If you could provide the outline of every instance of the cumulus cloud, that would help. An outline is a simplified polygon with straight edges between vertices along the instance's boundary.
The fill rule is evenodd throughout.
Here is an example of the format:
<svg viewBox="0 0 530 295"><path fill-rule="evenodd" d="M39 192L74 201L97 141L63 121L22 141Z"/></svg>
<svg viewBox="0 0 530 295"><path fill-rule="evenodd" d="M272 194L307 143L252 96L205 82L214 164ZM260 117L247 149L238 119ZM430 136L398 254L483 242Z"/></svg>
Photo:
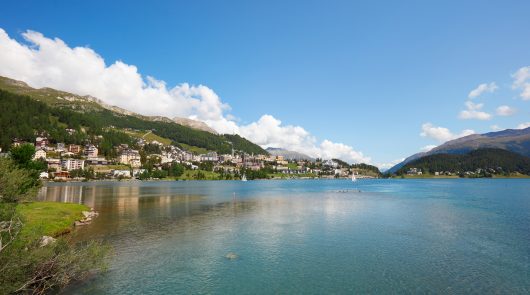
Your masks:
<svg viewBox="0 0 530 295"><path fill-rule="evenodd" d="M529 127L530 127L530 122L524 122L526 123L522 123L517 126L516 129L525 129Z"/></svg>
<svg viewBox="0 0 530 295"><path fill-rule="evenodd" d="M423 137L428 137L436 140L440 142L444 142L458 138L473 134L475 133L474 130L468 129L464 130L458 134L452 133L448 128L435 126L430 123L424 123L422 126L422 132L419 134Z"/></svg>
<svg viewBox="0 0 530 295"><path fill-rule="evenodd" d="M512 78L514 79L512 86L513 89L521 89L520 97L524 100L530 100L530 66L526 66L519 69L516 73L512 74Z"/></svg>
<svg viewBox="0 0 530 295"><path fill-rule="evenodd" d="M501 105L503 106L499 106L496 110L497 115L502 116L509 116L513 115L516 111L516 109L508 106L506 105Z"/></svg>
<svg viewBox="0 0 530 295"><path fill-rule="evenodd" d="M191 85L185 82L170 88L164 81L148 76L143 76L135 66L119 61L109 64L93 49L86 47L71 47L61 40L48 38L38 32L28 31L22 34L24 41L20 42L12 38L0 27L0 75L23 81L36 88L50 87L78 94L95 96L108 104L114 105L146 115L160 115L172 118L176 116L203 121L220 133L240 134L250 140L264 147L279 147L302 152L314 157L330 158L335 157L351 162L370 162L370 158L355 150L350 146L325 140L319 143L316 138L300 126L282 125L281 121L270 115L264 115L256 122L240 126L228 112L232 109L209 87L202 85Z"/></svg>
<svg viewBox="0 0 530 295"><path fill-rule="evenodd" d="M472 101L468 101L465 103L467 110L462 110L459 115L460 120L461 119L469 119L488 120L492 118L491 114L481 111L481 110L484 105L485 104L479 103L473 103Z"/></svg>
<svg viewBox="0 0 530 295"><path fill-rule="evenodd" d="M104 59L93 50L87 47L70 47L61 40L46 38L40 32L28 31L22 34L26 43L20 43L10 38L4 30L0 29L0 75L24 81L34 88L51 87L83 95L91 95L99 98L109 104L127 108L132 111L148 115L156 115L190 117L209 122L222 132L227 132L232 126L228 123L223 115L225 111L230 110L229 106L221 101L214 91L203 85L194 86L184 83L171 88L167 87L166 83L149 76L145 78L139 73L136 66L117 61L107 66Z"/></svg>
<svg viewBox="0 0 530 295"><path fill-rule="evenodd" d="M495 82L490 82L492 83L484 83L479 85L468 94L468 98L472 99L478 97L482 94L486 92L490 92L491 93L497 90L499 88L498 87Z"/></svg>
<svg viewBox="0 0 530 295"><path fill-rule="evenodd" d="M300 126L282 125L282 122L271 115L263 115L258 121L247 125L239 126L238 133L263 147L282 147L291 150L307 154L310 156L328 159L331 158L337 158L345 160L349 162L357 163L362 162L368 163L372 160L360 152L355 151L352 147L341 143L335 143L329 140L324 140L319 144L314 136Z"/></svg>

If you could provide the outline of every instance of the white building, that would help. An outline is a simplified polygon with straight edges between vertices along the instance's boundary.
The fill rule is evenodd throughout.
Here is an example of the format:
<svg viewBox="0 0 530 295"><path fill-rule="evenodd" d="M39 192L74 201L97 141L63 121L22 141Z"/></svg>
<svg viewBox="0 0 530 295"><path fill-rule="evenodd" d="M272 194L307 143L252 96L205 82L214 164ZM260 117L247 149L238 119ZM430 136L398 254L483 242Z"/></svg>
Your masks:
<svg viewBox="0 0 530 295"><path fill-rule="evenodd" d="M90 144L86 146L85 145L84 153L86 157L92 158L96 158L98 155L98 149L94 145Z"/></svg>
<svg viewBox="0 0 530 295"><path fill-rule="evenodd" d="M207 152L209 153L200 155L200 160L201 162L205 161L209 161L216 162L218 161L218 156L216 152Z"/></svg>
<svg viewBox="0 0 530 295"><path fill-rule="evenodd" d="M129 165L134 168L136 167L140 167L141 166L140 155L138 151L136 150L124 150L120 155L118 161L123 164Z"/></svg>
<svg viewBox="0 0 530 295"><path fill-rule="evenodd" d="M111 173L113 176L114 177L126 177L130 178L131 176L131 171L129 170L112 170Z"/></svg>
<svg viewBox="0 0 530 295"><path fill-rule="evenodd" d="M69 171L79 169L84 169L85 160L75 159L65 159L61 161L61 165L63 169Z"/></svg>
<svg viewBox="0 0 530 295"><path fill-rule="evenodd" d="M43 149L38 149L35 153L33 157L33 160L42 159L46 160L46 151Z"/></svg>

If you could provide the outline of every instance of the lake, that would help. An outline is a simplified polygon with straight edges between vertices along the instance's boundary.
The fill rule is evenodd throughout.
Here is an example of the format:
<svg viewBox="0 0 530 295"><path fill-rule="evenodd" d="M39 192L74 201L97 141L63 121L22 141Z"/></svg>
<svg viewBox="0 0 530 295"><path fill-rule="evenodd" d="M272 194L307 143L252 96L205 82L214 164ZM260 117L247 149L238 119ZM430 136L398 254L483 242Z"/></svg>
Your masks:
<svg viewBox="0 0 530 295"><path fill-rule="evenodd" d="M50 183L40 192L40 198L53 201L85 203L101 213L92 224L77 230L78 239L102 239L112 245L114 251L108 272L67 288L66 294L233 294L412 293L489 293L530 294L530 179L478 179L388 180L360 180L360 181L335 180L227 181Z"/></svg>

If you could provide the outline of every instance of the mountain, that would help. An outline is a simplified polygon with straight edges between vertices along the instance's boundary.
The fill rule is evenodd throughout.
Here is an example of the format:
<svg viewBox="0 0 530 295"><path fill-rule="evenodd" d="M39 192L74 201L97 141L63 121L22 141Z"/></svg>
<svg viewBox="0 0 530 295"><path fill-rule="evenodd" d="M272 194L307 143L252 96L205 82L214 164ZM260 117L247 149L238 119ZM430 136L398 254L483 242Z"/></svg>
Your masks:
<svg viewBox="0 0 530 295"><path fill-rule="evenodd" d="M232 148L248 153L261 154L268 154L265 150L253 143L239 136L214 134L175 123L172 119L160 117L149 117L141 115L120 108L107 106L96 98L89 96L81 96L66 92L49 88L35 89L22 82L6 78L0 78L0 109L2 113L0 117L0 146L5 150L9 149L12 139L16 138L32 142L37 134L48 133L52 140L60 142L82 144L87 140L96 141L102 136L109 151L112 146L121 143L134 143L133 135L151 133L177 145L181 144L204 149L221 153L231 153ZM72 135L65 129L70 129L75 131Z"/></svg>
<svg viewBox="0 0 530 295"><path fill-rule="evenodd" d="M308 160L312 161L315 159L311 157L302 153L301 153L280 148L274 148L270 147L265 150L269 153L274 156L283 156L284 159L291 160Z"/></svg>
<svg viewBox="0 0 530 295"><path fill-rule="evenodd" d="M415 154L407 158L402 162L396 165L387 171L389 173L394 173L411 161L427 156L437 154L465 154L474 150L488 148L507 150L530 158L530 127L525 129L509 129L501 131L482 134L475 134L449 141L427 152Z"/></svg>
<svg viewBox="0 0 530 295"><path fill-rule="evenodd" d="M401 168L397 170L396 174L404 174L411 168L419 168L424 172L428 172L432 174L435 172L443 172L447 171L453 173L463 173L467 171L473 172L479 169L493 173L499 174L516 172L524 174L530 174L530 158L517 153L502 149L494 148L481 148L462 154L453 154L443 153L428 155L412 161L408 163Z"/></svg>
<svg viewBox="0 0 530 295"><path fill-rule="evenodd" d="M217 134L217 132L205 123L201 121L194 120L187 118L175 117L172 121L178 124L190 127L195 129L204 131L209 132L213 134Z"/></svg>
<svg viewBox="0 0 530 295"><path fill-rule="evenodd" d="M178 124L199 130L206 131L217 135L217 132L203 122L186 118L176 117L172 119L161 116L145 116L116 106L110 105L95 97L89 95L82 96L46 87L38 89L33 88L24 82L15 80L5 77L0 76L0 88L16 94L27 95L35 99L54 107L62 107L75 108L79 110L92 110L96 111L106 109L118 114L137 117L145 120L166 122L167 123L174 122Z"/></svg>

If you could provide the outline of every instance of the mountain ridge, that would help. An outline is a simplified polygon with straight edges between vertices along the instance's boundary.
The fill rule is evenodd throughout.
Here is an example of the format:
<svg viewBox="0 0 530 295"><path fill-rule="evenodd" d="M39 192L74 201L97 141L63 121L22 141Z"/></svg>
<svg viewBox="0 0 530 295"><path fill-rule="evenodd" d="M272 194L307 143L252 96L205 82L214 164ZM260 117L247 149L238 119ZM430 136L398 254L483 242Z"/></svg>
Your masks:
<svg viewBox="0 0 530 295"><path fill-rule="evenodd" d="M311 161L315 160L315 159L303 153L302 153L281 148L268 147L266 150L269 154L276 156L281 156L288 160L311 160Z"/></svg>
<svg viewBox="0 0 530 295"><path fill-rule="evenodd" d="M523 129L509 129L481 134L474 134L448 141L434 148L427 152L416 153L408 157L402 162L397 164L388 170L387 173L394 173L407 164L417 159L436 154L465 154L474 150L487 148L507 150L530 158L530 127Z"/></svg>
<svg viewBox="0 0 530 295"><path fill-rule="evenodd" d="M76 102L88 109L92 109L96 110L100 107L122 115L134 116L142 119L154 121L160 121L168 123L173 122L185 126L199 130L209 132L213 134L218 134L215 130L210 127L204 122L187 118L175 117L172 119L162 116L152 116L144 115L113 105L108 104L99 98L89 95L79 95L48 87L36 88L29 86L26 82L17 80L2 76L0 76L0 88L7 90L14 93L30 96L53 106L61 106L63 101Z"/></svg>
<svg viewBox="0 0 530 295"><path fill-rule="evenodd" d="M41 126L47 126L53 129L58 138L65 138L64 130L67 128L79 130L78 137L84 136L85 138L103 134L109 134L108 129L112 129L121 134L112 137L124 139L126 129L150 131L159 136L170 140L175 144L184 144L222 153L231 153L232 147L236 150L251 154L268 154L263 148L239 136L226 135L220 135L179 124L168 118L162 117L153 118L137 114L117 107L109 109L101 105L96 97L88 96L82 96L50 88L43 88L37 89L29 87L26 83L8 78L0 77L0 102L3 106L2 126L0 136L1 146L8 150L11 142L14 138L33 141L36 135L48 131ZM26 107L32 107L28 112L19 112L18 110L25 107L16 101L26 101ZM83 143L79 138L70 138L71 143ZM40 119L39 123L32 124L36 115ZM43 121L46 116L52 123ZM26 116L16 116L17 112ZM88 135L85 127L90 127Z"/></svg>

